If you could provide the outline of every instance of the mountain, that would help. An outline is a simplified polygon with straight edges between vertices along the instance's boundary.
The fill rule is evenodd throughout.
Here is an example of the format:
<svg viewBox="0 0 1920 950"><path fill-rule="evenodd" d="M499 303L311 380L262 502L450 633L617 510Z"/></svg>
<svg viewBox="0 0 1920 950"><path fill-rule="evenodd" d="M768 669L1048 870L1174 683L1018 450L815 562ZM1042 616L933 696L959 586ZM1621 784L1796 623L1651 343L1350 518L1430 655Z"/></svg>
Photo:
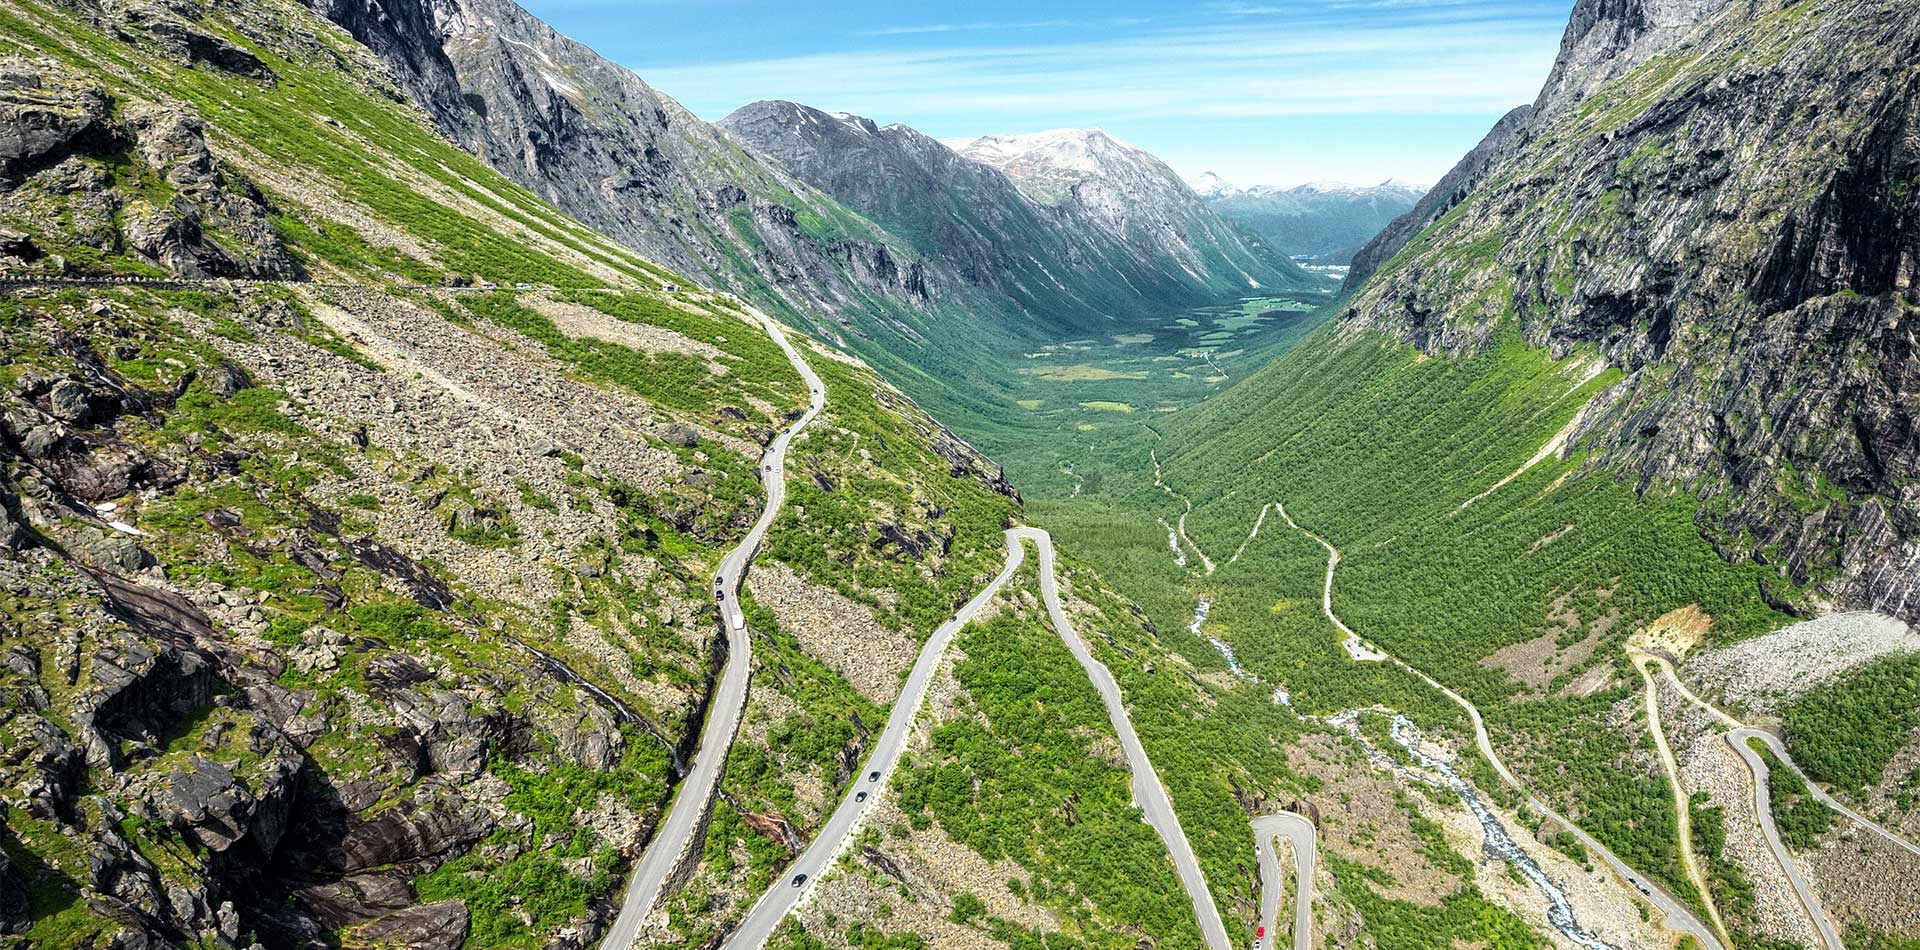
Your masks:
<svg viewBox="0 0 1920 950"><path fill-rule="evenodd" d="M1358 186L1334 182L1316 182L1285 189L1268 186L1255 186L1244 190L1228 186L1216 178L1210 190L1201 192L1216 213L1244 224L1265 238L1271 247L1290 256L1310 256L1324 263L1343 264L1358 249L1399 216L1412 209L1426 189L1393 179L1374 186Z"/></svg>
<svg viewBox="0 0 1920 950"><path fill-rule="evenodd" d="M1227 193L1238 192L1237 188L1213 172L1208 171L1202 174L1189 182L1190 187L1200 196L1205 199L1212 199Z"/></svg>
<svg viewBox="0 0 1920 950"><path fill-rule="evenodd" d="M1533 103L1514 108L1409 211L1356 253L1345 289L1353 289L1422 229L1462 201L1484 178L1492 161L1519 148L1556 118L1558 113L1585 98L1602 85L1640 67L1646 60L1697 41L1699 27L1735 5L1733 0L1686 0L1682 3L1659 0L1622 0L1612 4L1577 4L1549 77Z"/></svg>
<svg viewBox="0 0 1920 950"><path fill-rule="evenodd" d="M1304 286L1318 282L1279 257L1250 249L1226 226L1163 230L1128 246L1147 279L1134 291L1114 279L1115 260L1077 272L1084 259L1103 251L1035 227L1014 232L1037 242L983 258L977 244L949 248L897 215L878 221L769 156L697 117L635 75L562 35L508 0L312 0L315 8L383 58L405 95L428 113L442 133L528 189L590 226L704 283L739 293L792 322L856 351L930 405L973 412L1008 400L995 384L961 387L956 380L998 378L985 355L1021 351L1039 337L1079 334L1120 314L1215 302L1259 284ZM1012 274L1001 273L1004 263L1025 264Z"/></svg>
<svg viewBox="0 0 1920 950"><path fill-rule="evenodd" d="M1048 323L1056 332L1099 327L1119 313L1157 314L1195 301L1223 299L1259 288L1305 287L1315 282L1288 262L1242 240L1241 236L1196 205L1189 193L1164 188L1164 166L1144 153L1114 145L1083 161L1106 181L1126 183L1129 213L1136 221L1121 223L1080 203L1047 200L1028 191L1027 183L972 155L986 140L973 140L964 154L899 123L883 127L863 117L829 114L790 102L764 101L744 106L718 123L732 137L906 241L926 260L939 262L968 283L1008 299L1031 320ZM1151 186L1139 185L1141 171L1151 174Z"/></svg>
<svg viewBox="0 0 1920 950"><path fill-rule="evenodd" d="M1735 667L1743 672L1714 682L1821 764L1808 772L1874 802L1907 786L1919 718L1870 710L1913 704L1914 636L1920 513L1911 487L1920 473L1920 359L1911 330L1920 305L1920 43L1911 4L1894 0L1677 4L1580 0L1559 59L1537 103L1512 113L1413 210L1356 259L1352 295L1322 331L1203 406L1160 424L1153 481L1132 488L1209 552L1234 551L1277 501L1292 520L1341 552L1335 574L1310 539L1247 581L1210 577L1211 610L1236 651L1273 650L1271 630L1238 625L1317 602L1326 576L1331 607L1351 629L1476 703L1514 774L1647 874L1724 911L1731 944L1781 932L1771 917L1689 868L1706 847L1669 802L1682 780L1696 789L1715 747L1700 745L1676 767L1649 754L1641 710L1675 699L1633 670L1633 651L1659 650L1686 678ZM1911 906L1913 895L1883 883L1911 860L1878 847L1871 856L1807 857L1847 938L1909 928L1877 912L1880 899ZM1303 661L1287 681L1297 703L1346 704L1353 664ZM1856 623L1891 628L1893 658L1854 649ZM1766 698L1739 683L1761 673L1781 684ZM1326 633L1280 647L1311 658ZM1166 548L1162 533L1142 531L1141 550ZM1811 694L1797 683L1816 677L1835 686ZM1164 482L1189 501L1156 499ZM1911 808L1890 812L1911 828Z"/></svg>
<svg viewBox="0 0 1920 950"><path fill-rule="evenodd" d="M1143 260L1162 253L1195 280L1221 271L1240 278L1248 288L1262 286L1257 274L1274 269L1280 257L1212 213L1171 169L1149 153L1121 142L1099 130L1064 129L1020 135L979 137L968 142L959 154L1003 171L1031 200L1060 210L1130 247ZM1290 271L1296 284L1307 283Z"/></svg>
<svg viewBox="0 0 1920 950"><path fill-rule="evenodd" d="M384 59L405 96L425 110L442 133L523 186L602 233L700 279L797 312L838 315L850 322L862 313L921 308L937 293L937 280L892 237L776 167L740 150L719 131L637 77L559 33L508 0L314 0L314 7Z"/></svg>
<svg viewBox="0 0 1920 950"><path fill-rule="evenodd" d="M732 771L713 810L716 841L752 840L761 867L816 826L881 720L894 664L1001 564L1017 499L991 464L853 356L764 322L729 293L704 288L553 208L440 135L373 54L296 2L151 5L21 2L0 13L0 397L0 574L6 590L0 685L0 945L27 947L588 947L605 928L631 869L682 781L727 651L711 580L766 505L758 474L768 443L808 406L808 385L774 337L804 353L832 396L814 431L786 454L796 516L770 527L746 595L762 654ZM859 626L858 662L822 646L821 613ZM754 893L722 869L696 886L741 907Z"/></svg>

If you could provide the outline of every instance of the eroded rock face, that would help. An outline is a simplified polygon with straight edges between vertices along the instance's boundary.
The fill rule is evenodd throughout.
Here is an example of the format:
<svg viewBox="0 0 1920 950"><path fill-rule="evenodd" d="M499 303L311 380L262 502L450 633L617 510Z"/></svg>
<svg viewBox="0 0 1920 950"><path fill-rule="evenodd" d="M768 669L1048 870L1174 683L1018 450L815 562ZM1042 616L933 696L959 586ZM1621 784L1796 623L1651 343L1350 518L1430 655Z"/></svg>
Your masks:
<svg viewBox="0 0 1920 950"><path fill-rule="evenodd" d="M1343 289L1352 291L1423 229L1458 204L1478 186L1494 163L1515 153L1564 108L1574 105L1604 85L1665 51L1689 42L1692 32L1733 5L1731 0L1581 0L1575 5L1554 66L1535 102L1513 109L1410 210L1365 244L1355 257Z"/></svg>
<svg viewBox="0 0 1920 950"><path fill-rule="evenodd" d="M732 145L720 132L635 76L556 31L507 0L308 0L314 10L337 23L381 57L407 95L425 109L448 137L575 218L677 270L746 292L754 277L816 312L837 313L856 295L869 292L916 310L939 294L941 281L877 228L825 235L813 220L833 217L829 200L804 182ZM713 236L734 234L736 223L756 233L755 250L736 257Z"/></svg>
<svg viewBox="0 0 1920 950"><path fill-rule="evenodd" d="M114 100L86 80L50 60L0 59L0 221L12 220L54 238L108 252L128 250L178 276L290 279L303 273L269 222L269 207L261 191L226 167L209 149L204 122L186 104L119 103L122 114L116 118ZM46 255L30 238L25 246L14 240L7 255L34 263ZM159 177L170 194L163 199L136 180L148 174ZM121 160L130 153L139 165L133 169Z"/></svg>
<svg viewBox="0 0 1920 950"><path fill-rule="evenodd" d="M1477 164L1464 188L1437 188L1427 214L1448 213L1366 281L1344 317L1350 326L1380 330L1431 352L1463 357L1488 347L1498 324L1559 355L1590 347L1629 375L1591 407L1574 439L1598 464L1633 473L1643 490L1679 484L1706 502L1700 526L1727 557L1776 564L1783 578L1842 604L1920 615L1913 551L1920 550L1920 425L1920 357L1910 323L1920 307L1920 74L1920 39L1905 3L1857 0L1799 14L1772 2L1734 8L1710 2L1596 2L1579 7L1561 61L1531 116L1492 137L1455 172ZM1792 608L1785 584L1769 596Z"/></svg>
<svg viewBox="0 0 1920 950"><path fill-rule="evenodd" d="M0 188L11 188L33 172L50 167L70 155L91 153L114 147L120 134L109 118L111 102L104 92L56 72L47 72L48 63L11 59L0 61Z"/></svg>

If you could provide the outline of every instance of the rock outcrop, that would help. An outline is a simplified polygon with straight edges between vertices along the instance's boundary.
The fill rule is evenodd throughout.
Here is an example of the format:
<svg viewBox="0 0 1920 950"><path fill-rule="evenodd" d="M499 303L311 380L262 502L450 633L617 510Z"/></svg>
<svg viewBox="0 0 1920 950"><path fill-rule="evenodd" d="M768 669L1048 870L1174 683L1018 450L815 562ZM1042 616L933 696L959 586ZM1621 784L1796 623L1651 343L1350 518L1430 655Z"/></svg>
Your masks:
<svg viewBox="0 0 1920 950"><path fill-rule="evenodd" d="M65 245L69 253L129 253L175 276L289 279L304 273L270 223L271 209L261 191L215 156L208 146L204 121L182 103L116 102L103 90L51 60L1 59L0 65L0 197L0 221L34 229L41 236L11 241L0 252L35 267L60 272L67 258L48 256Z"/></svg>
<svg viewBox="0 0 1920 950"><path fill-rule="evenodd" d="M1768 595L1785 606L1814 610L1790 592L1919 619L1920 504L1911 487L1920 471L1920 359L1910 327L1920 299L1920 40L1909 5L1891 0L1852 0L1824 5L1601 2L1580 3L1554 76L1531 112L1510 117L1415 213L1438 217L1360 286L1344 318L1349 326L1382 330L1432 352L1458 356L1479 352L1505 331L1559 354L1592 350L1629 375L1590 407L1572 441L1596 464L1632 474L1643 490L1678 486L1703 500L1700 528L1728 557L1775 565L1786 584ZM1407 234L1397 227L1374 254Z"/></svg>
<svg viewBox="0 0 1920 950"><path fill-rule="evenodd" d="M1426 227L1466 198L1480 183L1491 165L1522 148L1533 134L1561 111L1651 58L1688 41L1698 27L1732 5L1732 0L1583 0L1575 6L1551 74L1533 103L1514 108L1410 210L1365 244L1355 256L1344 289L1352 291Z"/></svg>

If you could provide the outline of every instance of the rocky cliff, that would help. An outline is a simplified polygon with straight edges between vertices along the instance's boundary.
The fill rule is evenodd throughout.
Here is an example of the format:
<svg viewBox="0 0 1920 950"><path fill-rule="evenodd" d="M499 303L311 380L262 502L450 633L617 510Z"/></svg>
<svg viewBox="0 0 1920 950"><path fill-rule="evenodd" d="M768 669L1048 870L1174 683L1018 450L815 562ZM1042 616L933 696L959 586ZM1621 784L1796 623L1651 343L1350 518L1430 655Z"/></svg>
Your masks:
<svg viewBox="0 0 1920 950"><path fill-rule="evenodd" d="M1387 332L1431 352L1465 356L1508 334L1558 354L1591 353L1628 374L1589 406L1572 441L1594 463L1633 473L1645 491L1689 491L1702 501L1699 525L1728 558L1757 560L1817 598L1920 618L1913 550L1920 546L1920 504L1910 488L1920 470L1920 364L1910 326L1920 302L1920 39L1909 4L1887 0L1662 4L1596 2L1578 5L1561 58L1538 103L1508 119L1411 217L1436 217L1364 282L1344 315L1345 326ZM1373 253L1408 232L1398 226Z"/></svg>
<svg viewBox="0 0 1920 950"><path fill-rule="evenodd" d="M1351 291L1424 228L1460 202L1480 184L1491 163L1523 146L1535 129L1552 121L1559 111L1672 47L1692 44L1695 31L1722 11L1734 6L1731 0L1582 0L1576 4L1552 70L1535 102L1514 108L1409 211L1386 228L1356 254L1344 287Z"/></svg>
<svg viewBox="0 0 1920 950"><path fill-rule="evenodd" d="M921 309L940 286L906 246L779 168L743 152L715 129L636 76L559 33L508 0L314 0L314 7L380 56L407 95L428 113L444 134L513 179L597 230L708 283L789 304L797 311L831 314L861 310L874 296L884 308Z"/></svg>
<svg viewBox="0 0 1920 950"><path fill-rule="evenodd" d="M708 579L764 503L755 470L768 439L805 405L805 384L737 298L707 290L555 210L444 138L381 61L296 1L167 3L20 0L0 15L0 623L0 945L43 947L586 947L595 942L676 781L723 655ZM834 399L787 462L805 511L771 530L761 564L785 551L801 605L844 589L899 643L924 610L944 615L1003 554L1002 527L1017 503L997 468L848 354L801 339ZM749 733L809 736L804 748L748 739L760 757L727 802L804 835L818 819L768 790L825 782L868 741L836 704L853 688L795 647L756 673ZM714 926L750 898L747 881L718 873L689 926ZM724 850L782 851L723 809L714 822ZM386 19L393 43L426 22Z"/></svg>

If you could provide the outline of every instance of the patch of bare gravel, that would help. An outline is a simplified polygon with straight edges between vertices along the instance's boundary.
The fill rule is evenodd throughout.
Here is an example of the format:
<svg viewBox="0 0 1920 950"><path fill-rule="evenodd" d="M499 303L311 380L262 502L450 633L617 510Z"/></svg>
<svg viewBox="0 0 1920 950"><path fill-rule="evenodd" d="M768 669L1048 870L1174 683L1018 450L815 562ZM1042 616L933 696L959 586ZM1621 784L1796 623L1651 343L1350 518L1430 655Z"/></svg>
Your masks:
<svg viewBox="0 0 1920 950"><path fill-rule="evenodd" d="M879 624L867 607L827 588L806 581L785 564L769 560L758 563L749 579L755 601L772 612L782 627L793 634L807 654L818 659L865 696L882 705L891 704L919 648L912 640Z"/></svg>
<svg viewBox="0 0 1920 950"><path fill-rule="evenodd" d="M1722 856L1740 867L1753 887L1754 903L1746 924L1761 935L1810 947L1820 946L1819 939L1762 834L1753 805L1753 776L1720 734L1709 731L1700 734L1677 753L1683 784L1689 793L1707 792L1710 805L1722 809L1726 837Z"/></svg>
<svg viewBox="0 0 1920 950"><path fill-rule="evenodd" d="M1835 614L1793 625L1774 632L1699 655L1686 662L1681 672L1683 679L1710 695L1718 695L1753 714L1774 716L1795 697L1840 678L1844 674L1886 656L1920 651L1920 635L1896 618L1866 611Z"/></svg>
<svg viewBox="0 0 1920 950"><path fill-rule="evenodd" d="M1004 946L976 927L952 923L953 898L968 892L985 902L988 914L1012 920L1039 933L1060 930L1060 924L1048 910L1015 897L1007 887L1009 879L1029 883L1029 874L1010 860L990 862L946 835L937 823L922 831L911 830L905 815L889 796L874 810L872 828L883 830L878 844L850 847L816 890L808 905L795 912L810 934L830 932L825 915L832 914L842 927L856 920L883 931L920 934L930 947L987 949ZM905 837L893 835L896 830L907 830Z"/></svg>
<svg viewBox="0 0 1920 950"><path fill-rule="evenodd" d="M548 293L524 295L521 300L546 318L569 337L587 337L628 347L646 353L670 352L699 357L708 361L708 370L718 375L728 371L720 361L726 354L713 344L695 339L672 329L618 319L594 308L555 298Z"/></svg>
<svg viewBox="0 0 1920 950"><path fill-rule="evenodd" d="M1835 920L1844 927L1911 936L1920 933L1920 859L1842 818L1837 820L1816 851L1802 856L1811 884Z"/></svg>

